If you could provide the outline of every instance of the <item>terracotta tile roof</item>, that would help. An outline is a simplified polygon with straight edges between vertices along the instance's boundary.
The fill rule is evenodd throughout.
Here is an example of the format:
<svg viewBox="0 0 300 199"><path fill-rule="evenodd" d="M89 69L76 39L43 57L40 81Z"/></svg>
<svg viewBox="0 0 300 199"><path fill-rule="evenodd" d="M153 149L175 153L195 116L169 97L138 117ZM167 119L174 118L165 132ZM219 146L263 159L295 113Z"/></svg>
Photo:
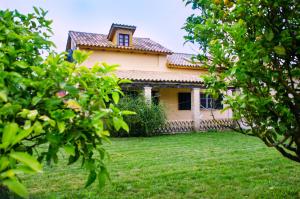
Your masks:
<svg viewBox="0 0 300 199"><path fill-rule="evenodd" d="M202 65L198 62L197 63L193 62L192 57L195 56L191 54L179 53L174 53L170 55L167 55L167 63L169 67L173 68L180 67L197 68L201 68Z"/></svg>
<svg viewBox="0 0 300 199"><path fill-rule="evenodd" d="M151 40L151 39L147 38L133 37L133 45L132 47L128 47L115 45L113 43L107 39L107 35L103 34L89 33L73 31L69 31L69 35L72 40L74 41L76 45L80 45L92 47L114 48L119 49L134 50L150 52L154 52L167 54L171 54L173 52L172 51L164 47L158 43Z"/></svg>
<svg viewBox="0 0 300 199"><path fill-rule="evenodd" d="M175 73L173 72L169 72L151 71L147 71L127 70L123 70L125 71L118 70L120 71L115 71L115 73L119 78L123 79L127 79L139 81L148 81L167 82L177 82L181 83L185 82L192 83L201 83L203 82L199 75Z"/></svg>

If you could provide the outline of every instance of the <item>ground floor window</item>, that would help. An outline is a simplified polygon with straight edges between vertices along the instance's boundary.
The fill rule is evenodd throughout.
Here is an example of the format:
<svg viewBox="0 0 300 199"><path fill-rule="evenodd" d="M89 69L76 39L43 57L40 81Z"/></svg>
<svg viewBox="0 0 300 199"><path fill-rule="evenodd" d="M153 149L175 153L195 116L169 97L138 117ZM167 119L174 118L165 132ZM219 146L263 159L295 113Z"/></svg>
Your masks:
<svg viewBox="0 0 300 199"><path fill-rule="evenodd" d="M189 92L181 92L183 93L178 93L178 110L191 110L191 93Z"/></svg>
<svg viewBox="0 0 300 199"><path fill-rule="evenodd" d="M221 94L218 99L213 99L211 95L204 93L200 93L200 108L213 109L223 109L223 103L222 105L223 97Z"/></svg>
<svg viewBox="0 0 300 199"><path fill-rule="evenodd" d="M218 99L213 99L211 95L204 93L200 93L200 108L211 109L223 109L223 105L222 100L223 102L223 97L221 94ZM189 92L182 92L178 93L178 110L191 110L191 93Z"/></svg>
<svg viewBox="0 0 300 199"><path fill-rule="evenodd" d="M152 90L151 94L152 98L152 102L156 105L160 104L159 103L159 95L160 97L159 92L160 91Z"/></svg>

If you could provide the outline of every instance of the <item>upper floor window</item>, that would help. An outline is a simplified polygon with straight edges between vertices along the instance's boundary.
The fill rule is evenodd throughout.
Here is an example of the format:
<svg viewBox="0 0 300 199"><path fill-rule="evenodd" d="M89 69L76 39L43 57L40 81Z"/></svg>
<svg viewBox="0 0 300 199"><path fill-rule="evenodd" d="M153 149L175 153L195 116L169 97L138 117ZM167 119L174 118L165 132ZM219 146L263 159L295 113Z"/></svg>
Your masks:
<svg viewBox="0 0 300 199"><path fill-rule="evenodd" d="M120 46L129 46L129 34L119 34L118 43Z"/></svg>

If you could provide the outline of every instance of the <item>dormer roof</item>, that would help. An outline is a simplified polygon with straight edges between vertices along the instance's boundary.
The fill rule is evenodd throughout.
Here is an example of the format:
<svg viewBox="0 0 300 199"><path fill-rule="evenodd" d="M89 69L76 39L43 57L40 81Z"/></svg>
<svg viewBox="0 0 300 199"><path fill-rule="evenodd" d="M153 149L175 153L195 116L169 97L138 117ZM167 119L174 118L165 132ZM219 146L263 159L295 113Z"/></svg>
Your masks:
<svg viewBox="0 0 300 199"><path fill-rule="evenodd" d="M136 29L136 26L130 25L119 24L113 23L111 26L111 27L107 36L107 38L109 41L113 41L112 40L116 30L120 29L127 30L131 31L132 32L132 36L133 35Z"/></svg>

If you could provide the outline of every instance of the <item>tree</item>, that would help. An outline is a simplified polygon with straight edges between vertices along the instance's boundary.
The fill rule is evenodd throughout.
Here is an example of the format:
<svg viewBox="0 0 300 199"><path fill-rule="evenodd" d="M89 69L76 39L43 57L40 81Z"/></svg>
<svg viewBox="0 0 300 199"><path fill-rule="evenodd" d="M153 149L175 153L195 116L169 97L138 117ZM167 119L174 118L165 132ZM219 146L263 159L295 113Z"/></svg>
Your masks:
<svg viewBox="0 0 300 199"><path fill-rule="evenodd" d="M34 8L35 12L25 15L17 11L1 10L0 15L0 138L0 186L5 187L23 197L28 197L28 192L16 175L22 173L34 173L42 171L41 161L45 160L48 164L59 161L58 154L59 150L64 150L69 159L68 164L72 164L80 159L83 166L88 170L89 174L86 186L88 186L97 179L101 188L108 177L107 169L103 161L106 153L102 145L102 141L108 141L109 131L113 127L118 130L122 128L128 131L128 126L123 120L123 115L132 113L128 111L122 111L115 107L122 93L119 84L123 82L111 73L116 66L101 65L97 64L89 69L81 64L89 55L85 52L74 51L73 56L75 62L72 63L65 61L66 53L57 54L51 48L55 45L49 40L51 33L51 21L45 19L47 12L41 9Z"/></svg>
<svg viewBox="0 0 300 199"><path fill-rule="evenodd" d="M193 9L198 10L200 14L196 14L189 16L184 27L187 32L186 40L200 44L200 51L196 58L202 61L208 68L209 74L203 78L210 93L216 96L220 93L225 93L230 86L240 90L232 96L225 95L224 103L229 104L228 108L233 108L234 118L241 127L245 126L248 128L239 128L240 132L259 137L267 146L274 147L283 155L292 160L300 162L300 80L300 27L300 1L296 0L233 0L185 0L187 5L192 5Z"/></svg>

